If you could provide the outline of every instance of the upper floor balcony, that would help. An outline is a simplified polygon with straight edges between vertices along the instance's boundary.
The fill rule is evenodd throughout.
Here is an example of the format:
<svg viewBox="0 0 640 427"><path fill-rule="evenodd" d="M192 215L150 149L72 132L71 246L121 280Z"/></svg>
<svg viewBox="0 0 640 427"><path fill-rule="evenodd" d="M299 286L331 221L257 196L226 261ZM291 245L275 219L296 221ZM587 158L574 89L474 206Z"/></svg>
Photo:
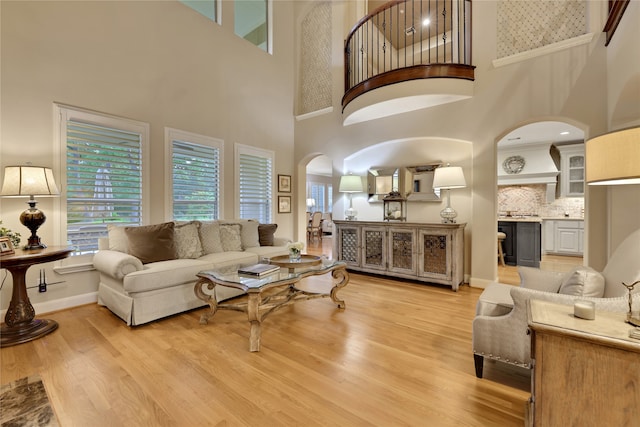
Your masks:
<svg viewBox="0 0 640 427"><path fill-rule="evenodd" d="M345 43L345 93L342 99L343 123L347 125L468 98L473 95L474 67L471 63L471 0L396 0L388 2L369 0L369 6L378 6L354 26Z"/></svg>

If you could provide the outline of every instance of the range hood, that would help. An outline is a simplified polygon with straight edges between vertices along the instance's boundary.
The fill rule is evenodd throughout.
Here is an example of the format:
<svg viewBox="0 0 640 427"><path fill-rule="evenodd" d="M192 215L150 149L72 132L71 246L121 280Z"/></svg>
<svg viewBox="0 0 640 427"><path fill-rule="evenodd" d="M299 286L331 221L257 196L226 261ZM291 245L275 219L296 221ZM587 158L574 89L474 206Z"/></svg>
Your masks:
<svg viewBox="0 0 640 427"><path fill-rule="evenodd" d="M560 173L550 153L552 142L547 143L525 144L513 144L506 147L498 147L497 169L498 186L542 184L547 185L546 200L552 202L555 198L555 193L557 182L557 177Z"/></svg>

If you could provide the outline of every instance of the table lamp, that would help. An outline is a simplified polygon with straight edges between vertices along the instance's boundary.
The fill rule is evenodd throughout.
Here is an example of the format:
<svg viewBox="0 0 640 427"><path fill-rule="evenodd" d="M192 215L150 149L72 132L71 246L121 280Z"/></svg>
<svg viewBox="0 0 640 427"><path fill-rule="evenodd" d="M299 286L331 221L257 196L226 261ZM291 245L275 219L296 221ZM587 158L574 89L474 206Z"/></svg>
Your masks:
<svg viewBox="0 0 640 427"><path fill-rule="evenodd" d="M306 200L306 204L308 208L309 211L312 212L314 207L315 207L315 199L311 198L307 198Z"/></svg>
<svg viewBox="0 0 640 427"><path fill-rule="evenodd" d="M466 188L466 183L463 172L461 167L451 167L448 163L447 167L439 167L435 169L434 174L433 184L432 186L434 189L447 190L447 207L440 212L440 216L442 217L442 223L456 223L457 212L450 206L450 189Z"/></svg>
<svg viewBox="0 0 640 427"><path fill-rule="evenodd" d="M355 193L362 192L363 190L362 180L360 176L350 175L345 175L341 177L339 185L339 192L348 193L349 197L349 208L345 210L345 218L348 220L356 220L357 215L357 211L353 209L352 202L352 194Z"/></svg>
<svg viewBox="0 0 640 427"><path fill-rule="evenodd" d="M4 178L2 188L0 195L17 197L22 196L29 196L28 206L30 207L20 215L20 222L32 232L24 249L35 249L46 248L37 234L38 228L46 221L46 217L43 212L36 208L37 203L34 196L52 196L59 195L59 191L56 185L51 168L36 166L6 166L4 173Z"/></svg>
<svg viewBox="0 0 640 427"><path fill-rule="evenodd" d="M640 135L640 127L636 127L612 132L588 140L585 145L585 151L586 181L588 185L617 185L640 184ZM634 283L622 284L628 288L628 298L629 310L627 316L627 322L640 327L640 312L634 316L632 309L632 291L635 285L640 285L639 281Z"/></svg>

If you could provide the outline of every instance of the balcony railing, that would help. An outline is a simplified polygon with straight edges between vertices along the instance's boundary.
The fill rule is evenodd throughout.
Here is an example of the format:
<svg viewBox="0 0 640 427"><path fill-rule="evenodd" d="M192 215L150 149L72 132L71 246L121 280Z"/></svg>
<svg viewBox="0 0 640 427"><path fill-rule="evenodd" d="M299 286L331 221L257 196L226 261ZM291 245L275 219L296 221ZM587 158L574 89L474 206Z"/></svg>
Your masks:
<svg viewBox="0 0 640 427"><path fill-rule="evenodd" d="M428 78L456 78L474 80L474 68L471 64L471 0L395 0L382 5L358 22L351 31L345 43L345 94L342 100L343 109L350 101L368 91L387 85L404 81Z"/></svg>

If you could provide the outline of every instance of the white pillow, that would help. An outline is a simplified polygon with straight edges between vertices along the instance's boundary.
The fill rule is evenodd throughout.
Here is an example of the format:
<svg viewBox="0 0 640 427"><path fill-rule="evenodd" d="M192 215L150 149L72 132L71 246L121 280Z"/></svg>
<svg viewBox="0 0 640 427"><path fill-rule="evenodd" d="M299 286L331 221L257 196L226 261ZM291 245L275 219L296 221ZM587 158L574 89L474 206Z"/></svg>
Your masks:
<svg viewBox="0 0 640 427"><path fill-rule="evenodd" d="M124 253L129 253L128 237L125 232L125 226L122 226L111 224L107 226L108 231L109 249L110 250L116 251Z"/></svg>
<svg viewBox="0 0 640 427"><path fill-rule="evenodd" d="M568 273L562 283L559 290L560 294L599 298L603 297L605 281L603 275L590 267L582 266L577 266Z"/></svg>
<svg viewBox="0 0 640 427"><path fill-rule="evenodd" d="M225 252L230 251L242 251L242 244L240 232L241 227L240 224L220 224L220 238L222 245L222 247Z"/></svg>
<svg viewBox="0 0 640 427"><path fill-rule="evenodd" d="M176 254L179 259L195 259L201 257L203 253L202 245L200 239L198 228L199 223L195 221L184 223L176 223L174 230L174 240L176 247Z"/></svg>
<svg viewBox="0 0 640 427"><path fill-rule="evenodd" d="M204 254L219 253L224 252L221 241L220 232L219 221L214 221L212 222L200 222L199 231L200 238Z"/></svg>
<svg viewBox="0 0 640 427"><path fill-rule="evenodd" d="M543 270L537 268L521 266L518 266L518 271L521 281L521 287L543 291L545 292L558 293L563 280L567 274Z"/></svg>

